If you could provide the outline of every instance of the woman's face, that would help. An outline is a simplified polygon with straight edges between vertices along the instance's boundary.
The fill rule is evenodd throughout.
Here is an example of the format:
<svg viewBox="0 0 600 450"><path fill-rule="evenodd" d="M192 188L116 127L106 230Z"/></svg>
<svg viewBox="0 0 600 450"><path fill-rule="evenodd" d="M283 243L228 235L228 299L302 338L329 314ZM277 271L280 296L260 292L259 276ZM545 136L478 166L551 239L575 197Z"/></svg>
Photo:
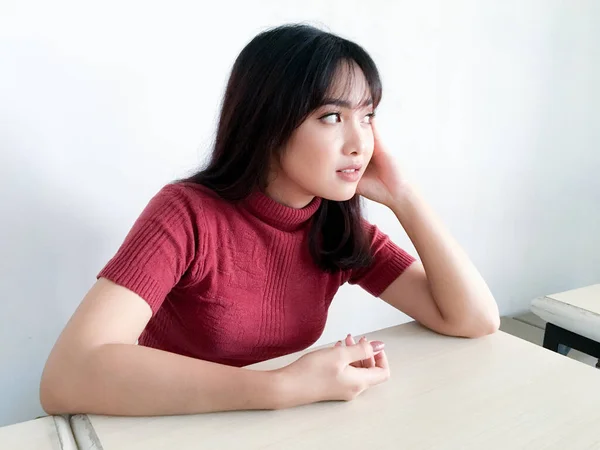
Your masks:
<svg viewBox="0 0 600 450"><path fill-rule="evenodd" d="M373 107L369 89L361 70L354 64L351 75L348 68L341 69L331 93L325 105L312 112L302 124L295 130L278 161L274 162L267 193L277 201L295 208L303 208L316 196L335 201L347 201L355 195L357 186L372 156L374 144L373 134L370 122L373 115ZM350 75L351 84L347 83Z"/></svg>

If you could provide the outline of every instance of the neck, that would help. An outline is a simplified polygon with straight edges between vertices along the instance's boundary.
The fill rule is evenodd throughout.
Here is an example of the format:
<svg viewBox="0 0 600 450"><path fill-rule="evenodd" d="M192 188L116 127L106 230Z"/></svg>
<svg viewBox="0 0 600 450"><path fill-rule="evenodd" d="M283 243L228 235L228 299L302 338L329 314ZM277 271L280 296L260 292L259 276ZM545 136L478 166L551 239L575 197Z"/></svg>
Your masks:
<svg viewBox="0 0 600 450"><path fill-rule="evenodd" d="M315 196L303 191L300 189L292 189L286 186L286 183L276 182L281 180L276 179L267 186L265 194L278 203L294 209L302 209L312 202Z"/></svg>

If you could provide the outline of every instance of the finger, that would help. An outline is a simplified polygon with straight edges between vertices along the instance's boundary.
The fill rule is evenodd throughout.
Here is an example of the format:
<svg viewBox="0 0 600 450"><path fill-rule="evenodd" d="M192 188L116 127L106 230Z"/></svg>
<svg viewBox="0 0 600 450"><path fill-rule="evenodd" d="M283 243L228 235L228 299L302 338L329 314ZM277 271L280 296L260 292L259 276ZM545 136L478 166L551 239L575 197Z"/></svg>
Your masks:
<svg viewBox="0 0 600 450"><path fill-rule="evenodd" d="M373 346L366 341L362 341L357 344L345 347L344 357L346 362L349 364L355 363L370 358L374 355ZM360 367L360 362L357 366Z"/></svg>
<svg viewBox="0 0 600 450"><path fill-rule="evenodd" d="M334 346L335 347L341 347L342 345L342 341L340 340L341 341L337 341Z"/></svg>
<svg viewBox="0 0 600 450"><path fill-rule="evenodd" d="M349 347L355 345L355 342L351 334L348 334L346 338L345 339L345 343L347 347ZM357 368L361 368L362 366L362 362L360 361L354 361L350 363L350 365Z"/></svg>
<svg viewBox="0 0 600 450"><path fill-rule="evenodd" d="M373 349L374 354L375 354L381 351L385 348L385 344L381 341L375 340L371 341L369 341L369 342Z"/></svg>
<svg viewBox="0 0 600 450"><path fill-rule="evenodd" d="M362 361L362 367L367 368L375 367L375 361L374 357L372 357ZM363 336L360 341L360 342L367 341L366 337Z"/></svg>
<svg viewBox="0 0 600 450"><path fill-rule="evenodd" d="M360 361L360 366L364 368L366 368L371 367L370 362L371 358L368 358ZM359 344L361 344L366 341L366 339L365 337L361 337L359 341Z"/></svg>
<svg viewBox="0 0 600 450"><path fill-rule="evenodd" d="M377 128L377 119L375 119L371 121L371 127L373 132L374 140L374 154L380 148L381 144L381 136Z"/></svg>
<svg viewBox="0 0 600 450"><path fill-rule="evenodd" d="M389 370L381 367L362 368L358 369L353 367L348 367L355 381L359 383L365 383L369 386L373 386L384 382L388 380L390 376Z"/></svg>
<svg viewBox="0 0 600 450"><path fill-rule="evenodd" d="M375 366L362 371L365 375L367 383L372 386L382 383L388 380L390 376L390 371L387 356L384 350L379 350L374 356Z"/></svg>
<svg viewBox="0 0 600 450"><path fill-rule="evenodd" d="M382 350L374 356L375 364L375 366L383 369L389 371L390 370L388 361L387 356L384 350Z"/></svg>
<svg viewBox="0 0 600 450"><path fill-rule="evenodd" d="M369 386L372 386L383 383L389 379L390 375L388 370L378 367L371 367L373 368L366 369L362 371L364 377Z"/></svg>

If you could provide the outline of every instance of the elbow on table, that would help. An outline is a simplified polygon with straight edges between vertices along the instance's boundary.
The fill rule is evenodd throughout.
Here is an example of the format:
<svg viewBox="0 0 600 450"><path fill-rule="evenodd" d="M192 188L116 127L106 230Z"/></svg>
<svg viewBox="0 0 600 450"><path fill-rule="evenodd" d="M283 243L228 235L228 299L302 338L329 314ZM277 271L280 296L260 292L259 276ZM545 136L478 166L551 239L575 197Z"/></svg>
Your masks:
<svg viewBox="0 0 600 450"><path fill-rule="evenodd" d="M75 381L66 376L64 371L57 371L55 367L45 367L40 380L39 389L39 400L42 408L46 413L50 415L73 414L77 412L72 406L73 393L70 387Z"/></svg>
<svg viewBox="0 0 600 450"><path fill-rule="evenodd" d="M445 322L441 333L452 336L468 338L479 338L493 334L499 329L500 323L500 318L498 314L490 314L482 316L476 316L466 317L459 321L451 323Z"/></svg>
<svg viewBox="0 0 600 450"><path fill-rule="evenodd" d="M66 413L60 405L60 401L58 397L55 392L54 388L42 379L39 389L39 399L42 409L49 415L58 415Z"/></svg>
<svg viewBox="0 0 600 450"><path fill-rule="evenodd" d="M463 333L464 337L471 338L479 338L496 333L499 329L500 325L500 316L495 314L490 316L475 319L468 328L465 329Z"/></svg>
<svg viewBox="0 0 600 450"><path fill-rule="evenodd" d="M42 376L39 388L39 400L42 408L47 414L52 415L68 414L70 412L65 404L63 395L59 391L58 386L50 381L46 375L46 377Z"/></svg>
<svg viewBox="0 0 600 450"><path fill-rule="evenodd" d="M484 303L479 302L479 307L473 310L467 320L465 320L465 337L472 338L478 338L493 334L499 330L501 322L499 310L496 302L491 293ZM473 304L478 304L474 300Z"/></svg>

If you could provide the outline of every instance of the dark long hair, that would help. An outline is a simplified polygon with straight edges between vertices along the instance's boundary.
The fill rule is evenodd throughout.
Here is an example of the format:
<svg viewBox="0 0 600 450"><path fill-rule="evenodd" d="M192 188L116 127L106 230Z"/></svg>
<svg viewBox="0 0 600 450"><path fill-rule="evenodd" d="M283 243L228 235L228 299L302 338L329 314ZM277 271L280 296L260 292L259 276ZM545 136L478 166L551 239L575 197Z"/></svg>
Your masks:
<svg viewBox="0 0 600 450"><path fill-rule="evenodd" d="M364 75L369 88L374 108L380 102L382 90L379 74L374 62L364 49L351 41L307 25L294 24L282 26L262 32L252 39L240 53L233 66L224 97L213 153L206 168L187 179L210 188L224 199L235 201L245 199L253 190L266 190L271 160L280 155L295 129L316 109L322 105L334 82L334 78L343 64L358 66ZM348 201L334 201L323 199L312 221L309 237L310 252L317 265L325 271L332 272L368 266L372 260L369 239L363 226L360 196L356 195Z"/></svg>

